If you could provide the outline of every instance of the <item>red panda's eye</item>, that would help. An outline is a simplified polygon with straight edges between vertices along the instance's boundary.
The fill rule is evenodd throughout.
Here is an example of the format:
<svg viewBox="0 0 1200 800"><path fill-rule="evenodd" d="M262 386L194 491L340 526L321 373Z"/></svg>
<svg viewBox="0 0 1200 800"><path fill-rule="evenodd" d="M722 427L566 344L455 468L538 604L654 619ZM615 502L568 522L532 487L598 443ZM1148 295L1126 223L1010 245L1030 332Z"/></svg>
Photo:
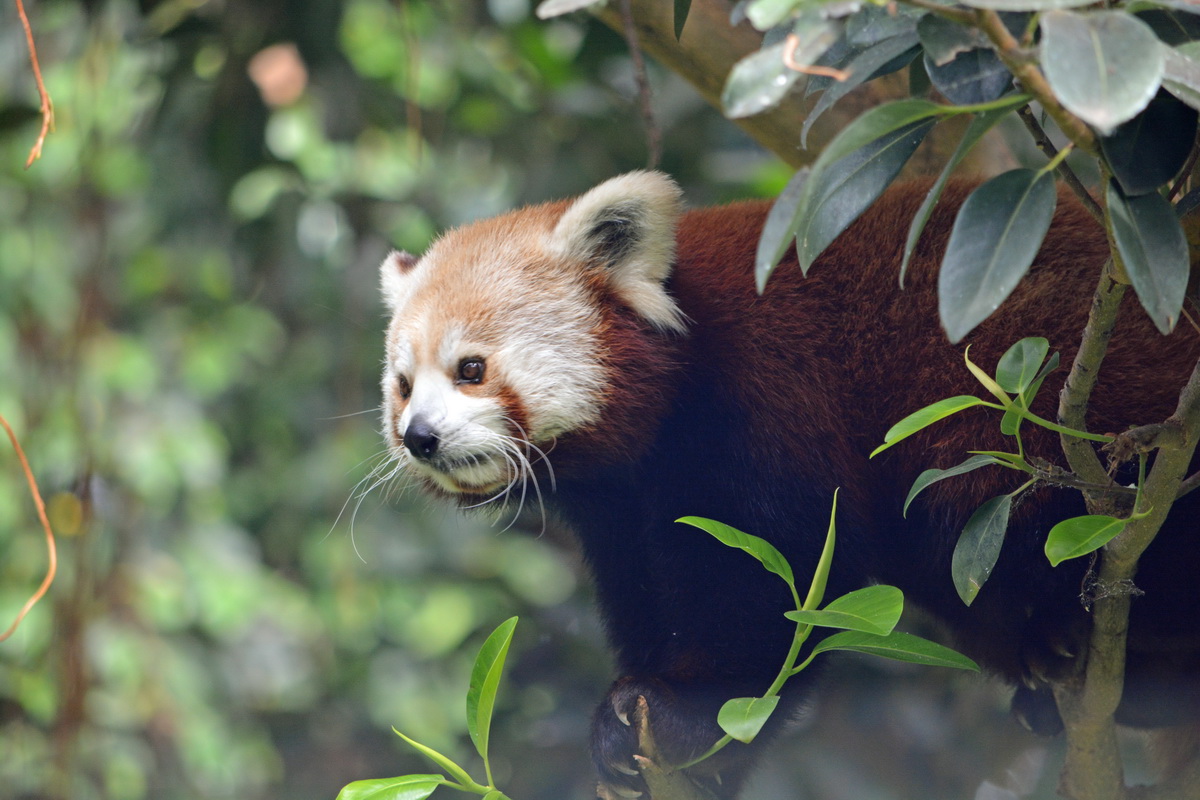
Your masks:
<svg viewBox="0 0 1200 800"><path fill-rule="evenodd" d="M478 383L483 379L485 368L484 363L482 359L470 358L462 361L458 367L457 381L461 383Z"/></svg>
<svg viewBox="0 0 1200 800"><path fill-rule="evenodd" d="M410 382L405 376L397 376L396 383L397 391L401 399L406 400L410 397L412 389Z"/></svg>

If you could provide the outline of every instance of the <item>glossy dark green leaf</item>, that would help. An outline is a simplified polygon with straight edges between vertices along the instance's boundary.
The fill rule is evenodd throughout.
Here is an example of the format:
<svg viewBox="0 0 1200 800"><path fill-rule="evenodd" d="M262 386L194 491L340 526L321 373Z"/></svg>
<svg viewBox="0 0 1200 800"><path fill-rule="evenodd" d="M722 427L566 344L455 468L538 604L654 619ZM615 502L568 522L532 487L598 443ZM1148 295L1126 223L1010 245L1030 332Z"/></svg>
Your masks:
<svg viewBox="0 0 1200 800"><path fill-rule="evenodd" d="M917 30L925 56L925 61L936 66L942 66L952 61L956 56L974 49L989 47L990 43L986 36L976 28L968 27L946 19L935 14L928 14L919 20Z"/></svg>
<svg viewBox="0 0 1200 800"><path fill-rule="evenodd" d="M1163 48L1164 56L1164 65L1163 88L1195 110L1200 108L1200 42L1192 42L1173 48Z"/></svg>
<svg viewBox="0 0 1200 800"><path fill-rule="evenodd" d="M977 397L965 395L944 399L929 405L907 416L892 426L885 434L884 443L875 449L869 456L872 457L902 440L947 417L966 409L980 405L986 402Z"/></svg>
<svg viewBox="0 0 1200 800"><path fill-rule="evenodd" d="M809 173L809 169L801 169L793 176L773 204L765 222L758 244L755 263L755 280L760 292L764 288L768 278L789 246L794 240L797 226L799 222L798 214L803 197L804 189Z"/></svg>
<svg viewBox="0 0 1200 800"><path fill-rule="evenodd" d="M1049 350L1049 341L1042 337L1027 337L1020 340L1010 347L999 360L996 372L996 381L1004 391L1014 394L1019 394L1032 384L1044 363Z"/></svg>
<svg viewBox="0 0 1200 800"><path fill-rule="evenodd" d="M482 758L487 762L490 725L492 719L496 697L506 658L518 617L512 617L501 624L491 633L480 650L473 665L466 701L467 724L469 735Z"/></svg>
<svg viewBox="0 0 1200 800"><path fill-rule="evenodd" d="M673 11L673 16L674 32L677 40L681 39L682 35L690 10L692 0L674 0Z"/></svg>
<svg viewBox="0 0 1200 800"><path fill-rule="evenodd" d="M976 105L990 102L999 98L1013 86L1013 77L993 50L979 48L960 53L949 62L940 66L932 63L926 54L925 68L935 88L952 103L959 105Z"/></svg>
<svg viewBox="0 0 1200 800"><path fill-rule="evenodd" d="M992 572L1001 550L1013 500L1012 495L1002 495L986 502L973 513L964 527L952 556L951 570L953 582L960 597L966 605L970 605Z"/></svg>
<svg viewBox="0 0 1200 800"><path fill-rule="evenodd" d="M743 550L759 560L768 571L781 577L790 585L794 585L793 572L788 562L776 548L764 539L743 532L725 524L710 519L688 516L676 521L696 527L715 537L725 545Z"/></svg>
<svg viewBox="0 0 1200 800"><path fill-rule="evenodd" d="M989 455L973 455L959 465L945 469L930 469L923 471L913 483L903 506L902 515L906 517L908 507L919 493L933 484L944 479L963 474L985 466L1002 464L1001 460Z"/></svg>
<svg viewBox="0 0 1200 800"><path fill-rule="evenodd" d="M760 113L777 105L801 77L801 73L787 67L783 60L784 44L780 43L755 52L739 61L730 72L722 93L722 107L726 116L732 119L738 119Z"/></svg>
<svg viewBox="0 0 1200 800"><path fill-rule="evenodd" d="M830 636L818 643L813 650L814 654L836 650L845 650L865 653L894 660L930 666L940 666L979 672L979 666L970 659L946 647L913 635L897 631L881 636L854 631L848 631Z"/></svg>
<svg viewBox="0 0 1200 800"><path fill-rule="evenodd" d="M337 800L424 800L440 785L446 782L442 775L414 774L391 778L356 781L344 787L337 796Z"/></svg>
<svg viewBox="0 0 1200 800"><path fill-rule="evenodd" d="M1110 181L1107 193L1107 200L1117 247L1131 282L1143 307L1162 333L1169 333L1179 319L1189 274L1188 244L1183 230L1170 203L1157 192L1130 198L1123 195L1115 182Z"/></svg>
<svg viewBox="0 0 1200 800"><path fill-rule="evenodd" d="M899 620L903 610L903 594L897 587L882 585L876 585L854 591L833 600L825 608L817 610L800 610L788 612L784 615L794 621L810 625L860 631L882 635L891 632Z"/></svg>
<svg viewBox="0 0 1200 800"><path fill-rule="evenodd" d="M1121 11L1102 11L1085 14L1065 11L1051 11L1041 16L1042 44L1042 68L1055 94L1066 108L1105 135L1143 110L1157 92L1163 76L1164 58L1161 45L1149 26L1132 15Z"/></svg>
<svg viewBox="0 0 1200 800"><path fill-rule="evenodd" d="M836 102L855 88L868 80L880 69L894 60L908 55L909 60L917 53L918 39L915 28L911 31L882 41L859 52L845 64L844 69L850 75L845 81L832 81L806 116L801 128L801 146L807 148L807 136L813 124Z"/></svg>
<svg viewBox="0 0 1200 800"><path fill-rule="evenodd" d="M748 743L754 739L777 706L780 699L778 695L761 698L740 698L732 699L723 704L718 713L718 725L735 740Z"/></svg>
<svg viewBox="0 0 1200 800"><path fill-rule="evenodd" d="M1200 4L1197 4L1195 0L1156 0L1156 4L1161 6L1170 8L1191 14L1200 14Z"/></svg>
<svg viewBox="0 0 1200 800"><path fill-rule="evenodd" d="M939 314L950 341L956 343L998 308L1025 274L1036 255L1049 227L1056 204L1053 174L1019 169L1001 174L978 187L964 203L955 222L939 274Z"/></svg>
<svg viewBox="0 0 1200 800"><path fill-rule="evenodd" d="M1086 515L1065 520L1054 526L1049 533L1045 545L1045 553L1052 566L1056 566L1063 561L1089 554L1102 547L1122 532L1128 521L1103 515Z"/></svg>
<svg viewBox="0 0 1200 800"><path fill-rule="evenodd" d="M1006 107L976 114L967 128L962 138L937 179L930 188L910 224L899 276L900 285L903 286L909 263L927 223L940 198L946 184L951 175L965 156L983 136L989 130L1012 111L1016 106L1024 104L1025 95L1018 95L1012 107Z"/></svg>
<svg viewBox="0 0 1200 800"><path fill-rule="evenodd" d="M1165 91L1160 91L1145 109L1131 120L1119 126L1110 136L1100 138L1100 145L1106 161L1127 196L1147 194L1173 179L1183 167L1195 142L1198 114L1196 110Z"/></svg>
<svg viewBox="0 0 1200 800"><path fill-rule="evenodd" d="M926 12L909 6L899 5L892 8L867 4L858 12L849 17L846 22L846 34L848 42L854 47L868 48L898 36L914 33L919 20Z"/></svg>
<svg viewBox="0 0 1200 800"><path fill-rule="evenodd" d="M1135 16L1150 26L1160 41L1169 46L1175 46L1200 39L1200 17L1194 16L1200 12L1200 4L1195 4L1191 14L1174 10L1161 8L1146 8L1135 12Z"/></svg>
<svg viewBox="0 0 1200 800"><path fill-rule="evenodd" d="M811 175L805 189L797 232L797 252L801 269L805 272L828 245L874 202L891 183L935 123L934 119L923 119L889 133Z"/></svg>

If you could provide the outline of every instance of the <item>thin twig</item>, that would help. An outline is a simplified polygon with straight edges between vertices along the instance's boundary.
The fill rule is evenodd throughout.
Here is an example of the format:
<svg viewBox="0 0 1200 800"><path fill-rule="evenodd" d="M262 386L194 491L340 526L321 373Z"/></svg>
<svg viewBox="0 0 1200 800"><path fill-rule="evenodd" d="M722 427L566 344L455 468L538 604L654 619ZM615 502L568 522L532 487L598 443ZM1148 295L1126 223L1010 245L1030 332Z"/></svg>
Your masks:
<svg viewBox="0 0 1200 800"><path fill-rule="evenodd" d="M834 68L816 65L806 65L796 62L794 56L800 42L799 36L793 33L787 36L785 40L783 55L784 64L791 70L805 74L828 77L843 83L850 77L850 72Z"/></svg>
<svg viewBox="0 0 1200 800"><path fill-rule="evenodd" d="M1199 130L1193 142L1193 146L1184 166L1181 170L1177 180L1168 193L1167 200L1173 202L1176 197L1187 183L1191 176L1191 173L1196 164L1198 155L1200 155L1200 132Z"/></svg>
<svg viewBox="0 0 1200 800"><path fill-rule="evenodd" d="M41 155L45 139L54 126L53 104L44 84L42 76L31 27L24 7L23 0L16 0L16 6L25 34L30 54L30 59L40 99L40 110L42 117L42 124L40 132L32 148L25 164L27 170Z"/></svg>
<svg viewBox="0 0 1200 800"><path fill-rule="evenodd" d="M409 6L406 0L397 0L406 51L408 56L405 84L405 113L410 145L415 162L420 163L423 155L422 114L418 99L421 57L421 52L411 17Z"/></svg>
<svg viewBox="0 0 1200 800"><path fill-rule="evenodd" d="M57 558L55 538L45 511L45 506L36 482L23 450L14 432L5 417L0 413L0 423L6 431L25 474L35 506L46 536L49 561L46 575L38 589L24 605L11 625L0 637L0 642L9 638L32 608L45 595L53 581L57 570Z"/></svg>
<svg viewBox="0 0 1200 800"><path fill-rule="evenodd" d="M640 110L645 128L648 154L648 169L655 169L661 160L662 136L653 112L651 90L633 16L631 0L621 0L621 12L625 37L633 64L640 104Z"/></svg>
<svg viewBox="0 0 1200 800"><path fill-rule="evenodd" d="M1058 164L1057 171L1095 220L1104 225L1103 211L1090 194L1079 178L1064 160ZM1029 106L1025 105L1017 110L1018 115L1032 136L1036 144L1049 159L1053 160L1059 154L1057 149L1038 121Z"/></svg>

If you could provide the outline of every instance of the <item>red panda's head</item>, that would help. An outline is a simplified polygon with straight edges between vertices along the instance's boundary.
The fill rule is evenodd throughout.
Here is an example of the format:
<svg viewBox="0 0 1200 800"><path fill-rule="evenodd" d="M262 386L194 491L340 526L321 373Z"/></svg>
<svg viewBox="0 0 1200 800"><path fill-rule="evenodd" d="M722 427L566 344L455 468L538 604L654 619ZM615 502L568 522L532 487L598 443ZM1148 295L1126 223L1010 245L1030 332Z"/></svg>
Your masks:
<svg viewBox="0 0 1200 800"><path fill-rule="evenodd" d="M391 313L382 383L384 436L400 468L431 486L473 503L502 497L525 480L559 436L599 424L613 383L604 303L616 302L659 331L683 331L683 318L664 286L673 264L676 222L680 211L679 189L669 178L657 173L635 172L609 180L573 201L531 207L449 231L420 258L394 251L381 267L382 295Z"/></svg>

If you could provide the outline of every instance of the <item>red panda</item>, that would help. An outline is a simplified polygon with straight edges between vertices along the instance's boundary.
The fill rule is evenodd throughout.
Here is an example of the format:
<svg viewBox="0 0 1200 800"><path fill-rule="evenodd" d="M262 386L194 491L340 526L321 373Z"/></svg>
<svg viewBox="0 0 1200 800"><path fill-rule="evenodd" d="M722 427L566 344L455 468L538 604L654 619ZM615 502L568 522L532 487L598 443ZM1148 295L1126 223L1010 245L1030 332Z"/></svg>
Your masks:
<svg viewBox="0 0 1200 800"><path fill-rule="evenodd" d="M1045 732L1059 725L1045 681L1069 671L1089 626L1081 595L1087 558L1051 568L1041 549L1050 526L1083 510L1077 492L1044 488L1030 493L1013 513L1001 557L989 581L968 609L950 580L950 554L966 519L984 500L1016 488L1008 470L984 469L935 485L901 515L906 492L920 470L958 464L968 451L1003 447L995 419L980 409L959 414L871 460L867 457L898 418L943 397L977 392L957 346L949 344L937 321L936 272L956 211L970 187L951 186L929 222L902 289L897 285L904 235L925 187L894 187L833 243L804 278L790 254L759 296L751 269L768 203L750 202L683 212L677 185L659 173L637 172L611 179L576 199L529 207L445 233L421 258L394 252L382 263L382 293L391 313L382 386L384 436L399 467L429 490L464 507L508 507L537 498L578 534L621 674L593 718L593 755L603 786L624 797L641 790L632 718L639 695L648 700L661 753L681 764L719 739L716 711L729 698L762 694L792 641L788 592L753 560L674 520L687 515L710 517L767 539L783 552L803 586L822 545L834 488L841 486L838 545L828 597L874 582L893 584L945 625L960 650L1019 688L1013 708ZM1123 721L1149 727L1200 719L1199 492L1182 497L1140 569L1133 606ZM1038 259L1013 295L966 339L974 361L989 368L1022 336L1045 336L1069 365L1108 249L1102 229L1064 194ZM1200 353L1200 336L1187 325L1163 338L1140 309L1127 300L1089 414L1090 429L1111 432L1167 418ZM734 797L758 746L733 746L695 768L695 777L720 797ZM786 692L764 741L812 689L807 670ZM1024 435L1028 452L1055 462L1058 437L1037 427ZM1034 411L1051 419L1063 369L1049 378Z"/></svg>

